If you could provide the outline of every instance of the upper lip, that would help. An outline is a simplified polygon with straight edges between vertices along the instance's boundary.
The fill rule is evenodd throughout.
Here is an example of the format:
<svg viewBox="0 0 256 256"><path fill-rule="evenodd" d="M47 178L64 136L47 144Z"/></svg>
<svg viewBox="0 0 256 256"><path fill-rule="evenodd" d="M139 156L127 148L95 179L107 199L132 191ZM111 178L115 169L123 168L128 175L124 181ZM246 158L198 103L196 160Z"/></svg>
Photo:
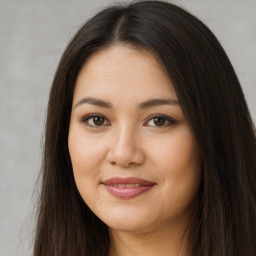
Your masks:
<svg viewBox="0 0 256 256"><path fill-rule="evenodd" d="M153 185L156 183L142 179L135 177L128 177L124 178L120 177L114 177L109 179L108 179L102 182L102 183L106 185L123 184L132 184L149 185Z"/></svg>

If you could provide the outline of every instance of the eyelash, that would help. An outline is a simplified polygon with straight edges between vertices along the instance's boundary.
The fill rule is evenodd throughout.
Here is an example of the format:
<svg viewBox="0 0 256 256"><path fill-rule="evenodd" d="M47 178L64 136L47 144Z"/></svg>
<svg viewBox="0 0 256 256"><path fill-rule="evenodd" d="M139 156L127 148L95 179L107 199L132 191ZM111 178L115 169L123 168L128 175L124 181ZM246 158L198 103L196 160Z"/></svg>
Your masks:
<svg viewBox="0 0 256 256"><path fill-rule="evenodd" d="M87 115L81 119L81 122L86 124L88 126L92 128L100 128L106 126L110 126L110 124L109 122L103 115L99 114L91 114ZM161 114L156 114L149 116L149 117L145 123L145 124L152 120L155 121L153 120L157 118L162 119L164 119L165 122L164 125L157 126L157 125L150 127L156 127L161 128L168 127L177 123L177 120L174 119L168 116ZM93 125L88 123L90 119L93 120L93 118L102 118L104 121L105 122L101 125ZM103 124L106 122L107 122L107 124ZM147 126L151 126L149 125L144 125ZM168 122L168 124L165 123Z"/></svg>
<svg viewBox="0 0 256 256"><path fill-rule="evenodd" d="M150 116L149 117L146 122L147 123L152 120L153 120L154 123L154 119L158 118L160 119L164 119L165 121L165 124L161 126L153 126L151 127L156 127L161 128L168 127L177 123L177 120L174 119L168 116L161 114L154 114ZM151 125L147 125L145 126L149 126ZM167 121L168 124L166 124Z"/></svg>

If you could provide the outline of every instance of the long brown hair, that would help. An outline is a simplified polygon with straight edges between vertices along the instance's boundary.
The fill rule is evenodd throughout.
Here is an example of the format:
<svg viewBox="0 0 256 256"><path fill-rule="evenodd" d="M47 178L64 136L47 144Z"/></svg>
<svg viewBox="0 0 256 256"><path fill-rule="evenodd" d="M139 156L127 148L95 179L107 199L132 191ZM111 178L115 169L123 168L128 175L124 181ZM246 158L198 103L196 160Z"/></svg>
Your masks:
<svg viewBox="0 0 256 256"><path fill-rule="evenodd" d="M159 1L138 1L125 6L121 5L112 6L100 12L81 27L64 52L55 75L50 95L45 130L45 139L42 170L41 171L41 192L39 200L34 252L34 256L106 256L108 252L109 238L107 226L92 213L80 196L75 184L67 143L73 92L77 76L88 56L107 46L122 43L146 48L156 53L163 64L174 86L184 113L198 144L202 161L202 181L198 196L199 206L191 228L189 255L204 256L254 256L256 251L256 145L255 130L238 79L226 54L216 38L204 24L186 11L172 4Z"/></svg>

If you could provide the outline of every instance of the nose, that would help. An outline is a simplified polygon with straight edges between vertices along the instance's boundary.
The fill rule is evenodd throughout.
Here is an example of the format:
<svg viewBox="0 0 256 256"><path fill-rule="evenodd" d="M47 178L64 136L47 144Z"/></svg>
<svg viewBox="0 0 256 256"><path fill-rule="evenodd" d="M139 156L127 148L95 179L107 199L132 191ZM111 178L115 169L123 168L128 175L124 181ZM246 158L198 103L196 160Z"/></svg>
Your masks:
<svg viewBox="0 0 256 256"><path fill-rule="evenodd" d="M114 134L111 138L111 141L109 149L106 157L107 161L111 163L112 165L116 165L121 167L123 168L127 168L129 167L143 164L145 160L145 155L143 151L143 146L140 140L139 141L139 136L134 129L127 127L123 127L125 128L119 129L117 132L116 130Z"/></svg>

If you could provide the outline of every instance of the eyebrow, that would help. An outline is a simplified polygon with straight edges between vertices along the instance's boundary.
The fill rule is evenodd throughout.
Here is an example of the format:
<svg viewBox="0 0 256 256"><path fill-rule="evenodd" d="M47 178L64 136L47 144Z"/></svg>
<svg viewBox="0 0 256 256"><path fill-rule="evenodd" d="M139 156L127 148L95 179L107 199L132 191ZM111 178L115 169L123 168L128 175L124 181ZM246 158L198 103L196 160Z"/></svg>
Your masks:
<svg viewBox="0 0 256 256"><path fill-rule="evenodd" d="M180 105L179 101L175 99L151 99L153 100L149 100L140 104L139 107L141 109L142 109L153 106L160 105Z"/></svg>
<svg viewBox="0 0 256 256"><path fill-rule="evenodd" d="M75 106L74 108L75 108L83 104L87 104L86 103L102 107L110 109L112 108L112 104L103 100L89 97L88 98L84 98L78 101Z"/></svg>
<svg viewBox="0 0 256 256"><path fill-rule="evenodd" d="M143 109L149 107L160 105L175 105L179 106L180 104L178 100L174 99L153 99L146 101L139 104L139 109ZM90 97L86 97L88 98L83 98L76 103L74 107L75 108L83 104L90 104L106 108L110 109L114 107L113 106L112 104L108 102L103 100Z"/></svg>

